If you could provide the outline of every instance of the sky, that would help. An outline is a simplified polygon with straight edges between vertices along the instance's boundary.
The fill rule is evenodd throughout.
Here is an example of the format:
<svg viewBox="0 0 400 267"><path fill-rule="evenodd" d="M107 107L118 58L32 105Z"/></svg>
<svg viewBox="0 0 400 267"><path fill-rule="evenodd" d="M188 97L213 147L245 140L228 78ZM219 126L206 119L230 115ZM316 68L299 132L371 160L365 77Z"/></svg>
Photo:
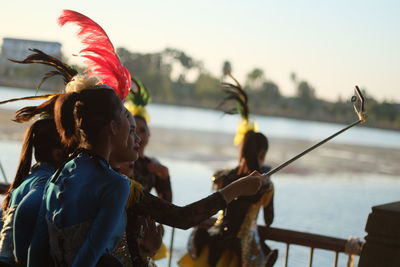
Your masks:
<svg viewBox="0 0 400 267"><path fill-rule="evenodd" d="M295 89L289 74L295 72L299 79L305 80L315 88L317 97L335 101L340 96L344 99L351 97L355 85L365 88L370 95L379 100L400 102L400 18L400 1L392 0L326 0L282 0L278 1L260 0L212 0L192 1L188 0L104 1L45 1L2 1L0 9L0 38L8 37L61 42L63 46L63 53L68 56L78 52L81 47L75 35L76 27L70 26L60 28L55 22L63 9L70 9L83 13L97 22L106 30L115 47L123 46L132 51L145 52L156 52L168 47L181 49L194 58L203 61L205 68L215 75L220 75L223 62L228 59L233 65L233 74L243 83L247 73L256 67L263 69L268 79L276 83L284 95L294 95Z"/></svg>

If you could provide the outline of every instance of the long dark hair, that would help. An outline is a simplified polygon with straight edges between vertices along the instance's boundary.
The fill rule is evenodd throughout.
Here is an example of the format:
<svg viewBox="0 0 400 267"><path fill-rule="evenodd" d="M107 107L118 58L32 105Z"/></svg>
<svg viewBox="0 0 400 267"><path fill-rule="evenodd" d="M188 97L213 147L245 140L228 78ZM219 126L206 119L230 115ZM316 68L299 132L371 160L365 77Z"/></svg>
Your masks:
<svg viewBox="0 0 400 267"><path fill-rule="evenodd" d="M19 163L15 177L7 192L2 205L3 211L6 211L8 207L12 191L20 185L28 175L30 171L32 163L32 155L33 153L37 162L52 162L52 151L55 149L61 149L62 147L59 135L58 133L53 119L39 119L32 124L26 131L23 140Z"/></svg>
<svg viewBox="0 0 400 267"><path fill-rule="evenodd" d="M258 158L260 152L267 152L269 147L268 139L264 134L257 132L252 131L248 131L245 136L243 143L240 150L240 162L244 161L244 166L240 166L243 168L240 168L243 173L248 173L252 171L260 169Z"/></svg>
<svg viewBox="0 0 400 267"><path fill-rule="evenodd" d="M119 122L118 112L123 108L122 102L111 88L107 88L103 85L95 89L86 89L78 93L74 92L61 95L56 100L54 108L54 118L56 126L61 138L61 142L68 148L89 148L98 142L98 134L102 128L106 126L112 120Z"/></svg>

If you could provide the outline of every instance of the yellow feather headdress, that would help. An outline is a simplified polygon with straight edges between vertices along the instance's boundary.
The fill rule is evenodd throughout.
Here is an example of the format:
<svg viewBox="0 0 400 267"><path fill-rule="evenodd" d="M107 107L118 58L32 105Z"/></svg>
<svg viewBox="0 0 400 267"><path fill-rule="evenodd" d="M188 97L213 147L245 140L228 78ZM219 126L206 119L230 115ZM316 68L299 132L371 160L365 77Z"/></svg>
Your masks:
<svg viewBox="0 0 400 267"><path fill-rule="evenodd" d="M142 82L136 77L132 77L132 80L135 85L135 90L131 90L127 96L127 100L125 104L125 107L130 111L132 115L142 117L148 124L150 121L150 117L146 109L147 104L151 101L151 98L148 91Z"/></svg>

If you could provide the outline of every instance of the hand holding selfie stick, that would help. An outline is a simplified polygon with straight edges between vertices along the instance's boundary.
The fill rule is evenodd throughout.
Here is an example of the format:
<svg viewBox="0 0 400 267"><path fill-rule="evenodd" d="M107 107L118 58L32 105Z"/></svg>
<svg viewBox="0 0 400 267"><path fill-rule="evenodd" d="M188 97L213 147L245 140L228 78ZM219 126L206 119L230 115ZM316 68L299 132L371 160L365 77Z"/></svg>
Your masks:
<svg viewBox="0 0 400 267"><path fill-rule="evenodd" d="M291 159L274 168L268 172L267 173L263 173L262 176L267 177L268 177L282 169L311 151L325 143L340 134L346 131L354 126L359 124L365 122L367 117L365 109L364 104L365 103L363 95L362 95L360 90L357 85L355 88L355 94L351 99L351 100L354 104L354 108L357 115L359 119L348 126L330 136L302 152Z"/></svg>

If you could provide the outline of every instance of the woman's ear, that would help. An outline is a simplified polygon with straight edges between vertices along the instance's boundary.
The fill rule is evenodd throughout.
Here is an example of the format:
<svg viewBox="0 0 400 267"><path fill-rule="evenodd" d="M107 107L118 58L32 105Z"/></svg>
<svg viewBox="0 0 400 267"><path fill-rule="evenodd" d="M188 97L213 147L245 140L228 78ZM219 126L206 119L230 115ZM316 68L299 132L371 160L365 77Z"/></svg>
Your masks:
<svg viewBox="0 0 400 267"><path fill-rule="evenodd" d="M118 124L115 122L117 121L111 120L109 123L108 127L112 135L117 135L118 129Z"/></svg>

